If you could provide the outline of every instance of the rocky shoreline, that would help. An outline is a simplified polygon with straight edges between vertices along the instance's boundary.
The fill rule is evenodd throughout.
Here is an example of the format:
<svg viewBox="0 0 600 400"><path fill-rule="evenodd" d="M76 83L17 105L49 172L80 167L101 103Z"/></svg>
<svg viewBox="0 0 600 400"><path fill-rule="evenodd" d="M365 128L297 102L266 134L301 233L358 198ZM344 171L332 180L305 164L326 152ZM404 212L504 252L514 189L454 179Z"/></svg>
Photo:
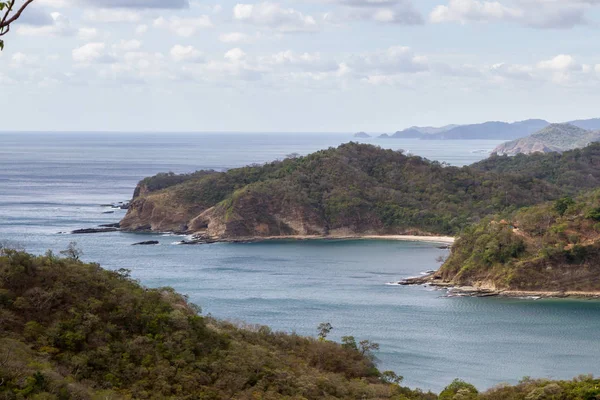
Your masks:
<svg viewBox="0 0 600 400"><path fill-rule="evenodd" d="M419 277L408 278L397 282L398 285L407 286L422 286L422 285L448 290L448 297L476 297L480 298L487 297L499 297L536 299L563 298L594 299L600 299L600 292L561 291L546 291L516 290L508 289L496 290L475 286L459 286L436 277L435 273Z"/></svg>

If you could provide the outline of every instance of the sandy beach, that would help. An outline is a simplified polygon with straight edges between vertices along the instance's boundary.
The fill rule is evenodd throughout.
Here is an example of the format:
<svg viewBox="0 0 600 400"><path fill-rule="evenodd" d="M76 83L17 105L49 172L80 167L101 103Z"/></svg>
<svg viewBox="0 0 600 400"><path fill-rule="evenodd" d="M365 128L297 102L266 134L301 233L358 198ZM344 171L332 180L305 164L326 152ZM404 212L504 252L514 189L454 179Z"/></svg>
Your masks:
<svg viewBox="0 0 600 400"><path fill-rule="evenodd" d="M211 239L211 241L218 242L254 242L280 240L383 240L406 241L437 243L447 245L451 245L455 242L455 237L439 236L426 236L404 235L330 235L326 236L316 235L291 235L289 236L276 236L254 237L244 237L229 239Z"/></svg>

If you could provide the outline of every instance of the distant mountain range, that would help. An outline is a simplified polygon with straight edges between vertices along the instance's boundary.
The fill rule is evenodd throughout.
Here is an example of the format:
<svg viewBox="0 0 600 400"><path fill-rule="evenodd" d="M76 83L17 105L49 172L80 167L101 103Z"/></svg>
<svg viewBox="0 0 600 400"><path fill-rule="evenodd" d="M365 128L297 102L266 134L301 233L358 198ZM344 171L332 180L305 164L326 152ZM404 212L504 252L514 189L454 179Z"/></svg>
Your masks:
<svg viewBox="0 0 600 400"><path fill-rule="evenodd" d="M462 125L449 125L442 127L418 127L414 126L401 131L398 131L393 134L382 134L377 137L384 139L389 138L435 140L472 140L477 139L500 140L512 140L522 138L533 134L551 125L549 121L538 119L530 119L528 120L511 123L495 121L486 122L478 124ZM587 130L596 130L600 129L600 118L594 119L569 121L565 123ZM361 135L356 137L370 137Z"/></svg>
<svg viewBox="0 0 600 400"><path fill-rule="evenodd" d="M600 141L600 131L593 131L587 130L573 124L552 124L529 136L508 142L496 147L493 152L502 155L504 154L509 155L538 153L561 152L578 148L582 148L593 142ZM592 124L586 124L586 126L595 126Z"/></svg>

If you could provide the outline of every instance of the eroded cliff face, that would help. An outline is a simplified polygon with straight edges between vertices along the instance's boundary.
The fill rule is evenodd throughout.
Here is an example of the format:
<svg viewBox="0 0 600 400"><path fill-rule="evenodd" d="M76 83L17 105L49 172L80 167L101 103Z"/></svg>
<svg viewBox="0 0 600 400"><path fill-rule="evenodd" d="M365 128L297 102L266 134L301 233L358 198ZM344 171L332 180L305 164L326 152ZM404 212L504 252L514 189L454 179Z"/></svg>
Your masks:
<svg viewBox="0 0 600 400"><path fill-rule="evenodd" d="M136 189L136 194L125 217L121 222L121 229L133 231L151 231L195 234L215 240L295 236L348 236L368 234L396 234L425 233L414 229L394 229L386 228L373 210L366 209L347 213L337 213L334 218L328 218L326 210L315 207L309 203L301 203L287 197L274 184L266 187L251 188L236 192L232 197L209 207L194 205L183 202L172 191L146 192L143 187Z"/></svg>
<svg viewBox="0 0 600 400"><path fill-rule="evenodd" d="M158 194L138 197L132 201L125 217L120 223L121 228L125 230L136 231L146 231L169 232L183 233L188 231L188 222L195 215L195 211L171 201L170 197L167 193Z"/></svg>

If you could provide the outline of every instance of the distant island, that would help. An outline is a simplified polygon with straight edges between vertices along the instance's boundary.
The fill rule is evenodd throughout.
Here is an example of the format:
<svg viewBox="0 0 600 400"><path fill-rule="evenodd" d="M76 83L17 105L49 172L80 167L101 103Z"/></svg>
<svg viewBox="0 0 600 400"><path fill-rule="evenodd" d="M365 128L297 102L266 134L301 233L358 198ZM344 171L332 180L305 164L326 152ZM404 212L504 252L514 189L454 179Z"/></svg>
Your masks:
<svg viewBox="0 0 600 400"><path fill-rule="evenodd" d="M364 132L358 132L354 134L353 137L358 138L369 138L372 136Z"/></svg>
<svg viewBox="0 0 600 400"><path fill-rule="evenodd" d="M515 155L520 153L529 154L539 152L543 153L554 152L561 152L578 148L582 148L593 142L600 141L600 131L590 131L571 124L551 124L545 128L527 137L502 144L496 147L493 152L498 154Z"/></svg>
<svg viewBox="0 0 600 400"><path fill-rule="evenodd" d="M421 127L415 126L390 134L382 134L378 138L410 139L433 140L512 140L522 138L533 134L551 125L551 123L547 121L539 119L531 119L512 123L496 121L492 121L476 124L458 125L454 124L441 127ZM600 118L594 119L569 121L565 123L587 130L600 130Z"/></svg>

